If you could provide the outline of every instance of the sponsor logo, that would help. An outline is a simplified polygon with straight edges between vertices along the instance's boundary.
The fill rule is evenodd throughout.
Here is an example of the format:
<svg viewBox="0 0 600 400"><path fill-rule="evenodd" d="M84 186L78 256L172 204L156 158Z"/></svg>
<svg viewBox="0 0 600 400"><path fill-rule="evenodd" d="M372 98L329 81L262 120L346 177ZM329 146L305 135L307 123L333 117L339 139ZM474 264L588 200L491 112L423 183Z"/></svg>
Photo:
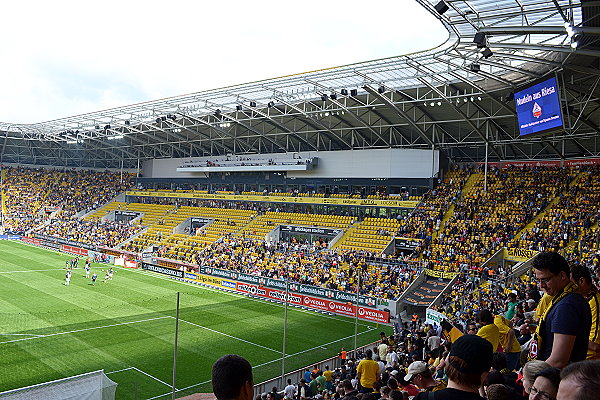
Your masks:
<svg viewBox="0 0 600 400"><path fill-rule="evenodd" d="M534 117L539 118L542 114L542 109L536 101L533 106L532 112Z"/></svg>
<svg viewBox="0 0 600 400"><path fill-rule="evenodd" d="M220 282L222 286L234 289L236 288L236 283L234 282L224 280Z"/></svg>

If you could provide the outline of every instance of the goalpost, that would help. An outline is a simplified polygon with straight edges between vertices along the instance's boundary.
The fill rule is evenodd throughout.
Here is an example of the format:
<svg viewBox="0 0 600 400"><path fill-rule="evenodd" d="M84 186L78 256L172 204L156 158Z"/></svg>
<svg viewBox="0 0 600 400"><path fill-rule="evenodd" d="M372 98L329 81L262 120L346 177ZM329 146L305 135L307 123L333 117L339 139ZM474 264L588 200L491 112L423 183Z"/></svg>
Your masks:
<svg viewBox="0 0 600 400"><path fill-rule="evenodd" d="M88 400L114 400L117 384L108 378L103 370L96 371L57 380L30 386L3 392L0 392L0 400Z"/></svg>

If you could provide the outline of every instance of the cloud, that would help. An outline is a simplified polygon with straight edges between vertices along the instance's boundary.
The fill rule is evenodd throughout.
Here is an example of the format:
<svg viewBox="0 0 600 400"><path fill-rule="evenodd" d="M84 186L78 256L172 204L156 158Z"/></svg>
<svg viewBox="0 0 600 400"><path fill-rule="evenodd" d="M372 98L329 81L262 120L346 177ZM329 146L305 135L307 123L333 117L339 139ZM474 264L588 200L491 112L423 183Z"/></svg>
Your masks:
<svg viewBox="0 0 600 400"><path fill-rule="evenodd" d="M98 3L57 0L7 3L0 35L11 40L0 41L0 52L10 55L2 60L4 73L0 77L0 122L32 123L134 103L275 77L414 52L439 45L448 37L445 28L413 0L370 2L353 0L341 1L321 1L307 0L297 3L268 0L255 2L242 1L208 2L175 0L168 3L155 1L122 1L108 0Z"/></svg>

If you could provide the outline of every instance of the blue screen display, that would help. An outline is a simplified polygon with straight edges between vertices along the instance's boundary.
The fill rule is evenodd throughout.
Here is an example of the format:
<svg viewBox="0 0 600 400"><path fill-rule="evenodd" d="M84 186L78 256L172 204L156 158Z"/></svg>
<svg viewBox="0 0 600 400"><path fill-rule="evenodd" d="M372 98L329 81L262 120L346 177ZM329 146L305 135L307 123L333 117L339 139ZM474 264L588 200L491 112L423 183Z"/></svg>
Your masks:
<svg viewBox="0 0 600 400"><path fill-rule="evenodd" d="M553 77L515 93L515 99L520 135L521 136L554 130L563 126L559 93L556 78Z"/></svg>

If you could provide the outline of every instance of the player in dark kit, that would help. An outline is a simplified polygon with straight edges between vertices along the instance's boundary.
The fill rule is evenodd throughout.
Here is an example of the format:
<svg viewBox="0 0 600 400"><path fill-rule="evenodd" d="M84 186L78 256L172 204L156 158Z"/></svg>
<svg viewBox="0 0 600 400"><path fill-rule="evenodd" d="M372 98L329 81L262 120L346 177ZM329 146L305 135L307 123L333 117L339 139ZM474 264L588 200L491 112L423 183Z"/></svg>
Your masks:
<svg viewBox="0 0 600 400"><path fill-rule="evenodd" d="M92 276L92 285L95 285L95 282L97 278L97 274L94 272Z"/></svg>

